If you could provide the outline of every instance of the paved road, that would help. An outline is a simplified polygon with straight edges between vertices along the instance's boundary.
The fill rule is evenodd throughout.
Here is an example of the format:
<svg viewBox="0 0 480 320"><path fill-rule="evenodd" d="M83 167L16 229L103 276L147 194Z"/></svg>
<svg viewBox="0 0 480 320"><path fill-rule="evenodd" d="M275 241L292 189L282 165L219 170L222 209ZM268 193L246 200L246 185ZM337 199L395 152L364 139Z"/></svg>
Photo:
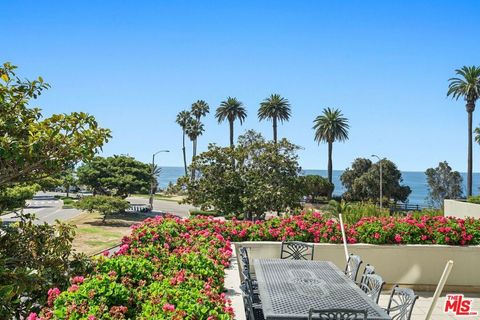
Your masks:
<svg viewBox="0 0 480 320"><path fill-rule="evenodd" d="M178 204L177 202L173 201L158 200L154 199L153 209L153 213L157 212L161 212L170 213L182 217L189 217L189 209L195 209L195 207L190 205L184 204ZM149 203L149 199L141 197L130 197L126 199L133 205L137 204L140 205Z"/></svg>
<svg viewBox="0 0 480 320"><path fill-rule="evenodd" d="M34 196L32 200L27 200L27 207L22 210L26 213L30 213L35 214L36 218L37 218L36 223L39 224L46 222L52 224L57 220L64 221L68 220L76 216L82 212L76 209L62 209L63 202L57 199L51 194L39 193ZM0 216L0 219L7 223L19 220L15 216L15 214L8 214L6 215Z"/></svg>
<svg viewBox="0 0 480 320"><path fill-rule="evenodd" d="M81 213L81 211L76 209L63 209L62 206L63 205L62 201L55 198L54 195L59 195L63 196L65 194L49 192L40 192L35 195L33 199L27 201L27 206L24 210L24 213L34 213L38 220L35 222L38 224L45 222L52 224L57 220L64 221L71 219ZM181 205L174 201L154 200L154 209L153 214L170 213L182 217L189 217L189 209L194 209L195 207L188 205ZM148 204L148 199L140 197L131 197L126 199L132 204L136 204L140 205L144 204ZM15 217L15 214L7 214L7 215L0 216L1 221L8 223L19 219Z"/></svg>

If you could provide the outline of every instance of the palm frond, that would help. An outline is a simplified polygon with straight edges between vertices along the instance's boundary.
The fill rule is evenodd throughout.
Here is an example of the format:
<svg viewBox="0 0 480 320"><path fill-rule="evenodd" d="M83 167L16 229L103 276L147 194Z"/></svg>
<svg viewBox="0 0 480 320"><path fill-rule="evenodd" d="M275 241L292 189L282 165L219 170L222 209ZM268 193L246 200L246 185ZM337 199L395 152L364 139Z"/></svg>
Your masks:
<svg viewBox="0 0 480 320"><path fill-rule="evenodd" d="M447 96L452 96L452 98L457 100L462 96L468 103L475 103L480 97L480 67L472 66L465 66L460 69L456 69L455 72L458 77L454 77L449 79L449 84L447 94Z"/></svg>
<svg viewBox="0 0 480 320"><path fill-rule="evenodd" d="M275 118L281 121L288 121L291 115L291 111L290 104L288 99L282 97L278 94L271 94L270 96L261 102L258 112L258 116L259 120L271 120Z"/></svg>
<svg viewBox="0 0 480 320"><path fill-rule="evenodd" d="M343 141L348 140L348 130L350 127L348 121L348 119L343 116L342 112L338 109L324 108L323 113L315 118L314 123L313 129L315 130L315 139L318 143L323 142L328 142Z"/></svg>
<svg viewBox="0 0 480 320"><path fill-rule="evenodd" d="M215 116L220 123L226 120L231 121L239 120L240 124L244 124L243 123L247 116L247 112L241 101L236 98L232 97L228 97L226 100L222 101L219 107L217 108Z"/></svg>

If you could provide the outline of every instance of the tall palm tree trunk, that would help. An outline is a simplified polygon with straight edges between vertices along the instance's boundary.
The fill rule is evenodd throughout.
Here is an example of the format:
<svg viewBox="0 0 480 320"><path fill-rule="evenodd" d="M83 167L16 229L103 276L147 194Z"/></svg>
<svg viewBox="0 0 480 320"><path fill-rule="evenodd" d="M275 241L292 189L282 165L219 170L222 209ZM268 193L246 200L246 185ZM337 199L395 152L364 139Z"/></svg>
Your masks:
<svg viewBox="0 0 480 320"><path fill-rule="evenodd" d="M234 146L234 122L233 120L229 120L230 132L230 146L233 150Z"/></svg>
<svg viewBox="0 0 480 320"><path fill-rule="evenodd" d="M233 120L229 120L230 132L230 147L233 151L234 147L234 122ZM236 169L235 168L235 158L233 154L232 153L232 158L231 160L232 164L232 168Z"/></svg>
<svg viewBox="0 0 480 320"><path fill-rule="evenodd" d="M468 153L467 158L468 156L467 173L467 197L472 195L472 171L473 163L472 144L473 146L472 137L472 123L473 109L470 105L470 103L467 103L468 121Z"/></svg>
<svg viewBox="0 0 480 320"><path fill-rule="evenodd" d="M333 177L333 163L332 159L333 147L333 142L328 142L328 180L331 184L332 183ZM330 199L331 195L331 193L329 196Z"/></svg>
<svg viewBox="0 0 480 320"><path fill-rule="evenodd" d="M195 138L193 142L193 147L192 158L192 162L196 155L197 143L197 139ZM192 181L195 180L195 169L193 168L192 167L191 178Z"/></svg>
<svg viewBox="0 0 480 320"><path fill-rule="evenodd" d="M188 176L187 167L186 153L185 142L185 130L183 130L183 145L182 149L183 155L184 164L185 176Z"/></svg>
<svg viewBox="0 0 480 320"><path fill-rule="evenodd" d="M277 117L273 117L273 137L274 143L277 143Z"/></svg>

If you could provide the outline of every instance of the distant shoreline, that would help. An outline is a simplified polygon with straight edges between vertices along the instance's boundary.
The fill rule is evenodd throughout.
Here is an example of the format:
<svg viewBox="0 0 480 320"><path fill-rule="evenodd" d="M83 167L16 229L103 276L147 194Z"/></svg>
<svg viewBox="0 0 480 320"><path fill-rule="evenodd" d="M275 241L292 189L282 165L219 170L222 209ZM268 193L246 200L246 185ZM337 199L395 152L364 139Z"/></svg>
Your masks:
<svg viewBox="0 0 480 320"><path fill-rule="evenodd" d="M412 190L407 203L414 205L427 206L428 186L425 173L421 171L402 171L403 184L409 186ZM162 171L159 177L159 184L162 189L168 186L169 182L175 183L179 177L184 176L184 167L162 166ZM333 170L333 182L335 186L334 195L341 195L344 191L343 187L340 181L340 177L344 170ZM480 173L474 172L473 183L473 194L480 194ZM327 177L327 170L311 169L302 169L302 174L308 175L311 174L315 174ZM463 189L466 189L466 172L461 172L463 179Z"/></svg>

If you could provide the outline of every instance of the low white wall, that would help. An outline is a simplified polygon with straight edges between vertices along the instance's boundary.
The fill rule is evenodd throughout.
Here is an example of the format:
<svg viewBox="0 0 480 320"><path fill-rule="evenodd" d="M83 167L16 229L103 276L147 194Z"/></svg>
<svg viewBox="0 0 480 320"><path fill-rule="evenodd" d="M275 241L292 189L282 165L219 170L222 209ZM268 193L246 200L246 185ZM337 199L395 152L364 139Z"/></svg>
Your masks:
<svg viewBox="0 0 480 320"><path fill-rule="evenodd" d="M447 282L447 290L451 290L467 292L480 292L480 246L467 246L463 247L457 246L433 245L383 245L353 244L348 246L349 253L353 253L362 257L363 264L358 274L363 273L363 268L367 263L374 266L377 273L383 277L387 284L396 284L413 287L419 290L432 290L438 282L448 260L454 260L454 266ZM250 256L253 271L253 259L260 258L280 258L281 242L254 242L241 242L235 243L236 250L243 246L249 248L248 252ZM332 261L342 270L345 266L345 256L342 244L315 244L314 255L314 260L323 260Z"/></svg>
<svg viewBox="0 0 480 320"><path fill-rule="evenodd" d="M449 200L445 199L444 202L444 216L452 216L460 218L472 217L476 218L480 218L480 204L469 203L467 202L455 200Z"/></svg>

